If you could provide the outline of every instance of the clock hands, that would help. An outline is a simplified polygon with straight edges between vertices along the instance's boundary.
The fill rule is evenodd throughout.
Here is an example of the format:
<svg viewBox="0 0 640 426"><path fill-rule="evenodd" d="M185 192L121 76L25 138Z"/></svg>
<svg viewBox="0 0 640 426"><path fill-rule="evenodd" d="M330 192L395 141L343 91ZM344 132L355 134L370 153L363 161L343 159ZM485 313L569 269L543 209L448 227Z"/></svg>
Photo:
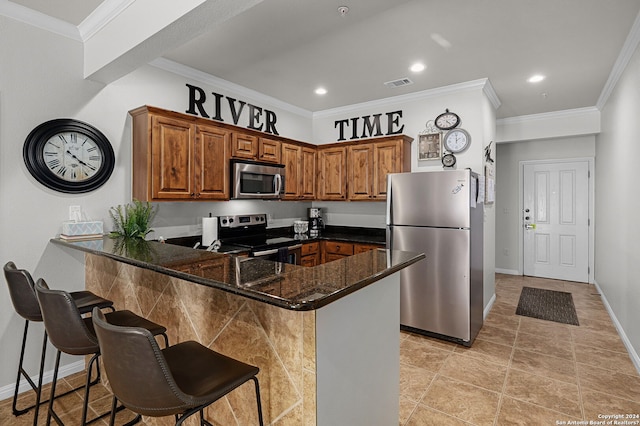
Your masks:
<svg viewBox="0 0 640 426"><path fill-rule="evenodd" d="M65 153L69 155L73 158L80 164L86 167L87 167L93 171L97 170L96 169L95 167L88 164L81 160L67 149Z"/></svg>

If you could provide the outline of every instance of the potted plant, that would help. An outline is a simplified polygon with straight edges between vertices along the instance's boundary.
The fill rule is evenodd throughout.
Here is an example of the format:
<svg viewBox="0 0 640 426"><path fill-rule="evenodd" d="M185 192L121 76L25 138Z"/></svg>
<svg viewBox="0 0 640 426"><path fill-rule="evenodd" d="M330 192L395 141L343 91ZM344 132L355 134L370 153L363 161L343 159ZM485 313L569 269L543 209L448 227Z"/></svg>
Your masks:
<svg viewBox="0 0 640 426"><path fill-rule="evenodd" d="M145 239L146 235L152 231L150 227L152 221L155 216L157 209L148 202L145 203L135 199L132 202L124 206L120 205L116 207L111 207L109 213L113 221L113 231L109 234L111 238L116 238L120 237L130 239Z"/></svg>

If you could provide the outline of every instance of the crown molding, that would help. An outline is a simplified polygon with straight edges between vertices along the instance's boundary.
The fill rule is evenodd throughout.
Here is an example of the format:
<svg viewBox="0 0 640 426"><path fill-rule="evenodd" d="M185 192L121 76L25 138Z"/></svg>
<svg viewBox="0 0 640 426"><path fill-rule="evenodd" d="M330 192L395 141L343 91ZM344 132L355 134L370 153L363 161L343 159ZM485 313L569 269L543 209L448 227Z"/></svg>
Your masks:
<svg viewBox="0 0 640 426"><path fill-rule="evenodd" d="M309 111L256 91L209 74L167 59L161 57L149 62L149 65L205 84L213 86L262 102L308 119L312 118L313 114Z"/></svg>
<svg viewBox="0 0 640 426"><path fill-rule="evenodd" d="M596 106L599 110L602 110L610 96L636 50L640 42L640 12L636 17L633 25L617 59L598 99Z"/></svg>
<svg viewBox="0 0 640 426"><path fill-rule="evenodd" d="M65 37L77 41L83 41L77 27L67 22L42 13L7 0L0 0L0 14L7 17L27 24Z"/></svg>
<svg viewBox="0 0 640 426"><path fill-rule="evenodd" d="M86 41L89 39L99 31L112 20L119 15L136 0L105 0L88 16L78 25L78 30L82 41Z"/></svg>
<svg viewBox="0 0 640 426"><path fill-rule="evenodd" d="M382 108L391 105L400 103L426 99L465 91L481 89L489 99L495 108L500 107L500 102L487 78L430 89L371 101L314 112L313 119L355 112L363 109L374 108Z"/></svg>
<svg viewBox="0 0 640 426"><path fill-rule="evenodd" d="M595 105L591 107L587 107L565 110L535 114L519 116L497 119L495 124L499 126L511 124L533 122L552 119L563 119L588 115L595 113L599 115L600 111Z"/></svg>

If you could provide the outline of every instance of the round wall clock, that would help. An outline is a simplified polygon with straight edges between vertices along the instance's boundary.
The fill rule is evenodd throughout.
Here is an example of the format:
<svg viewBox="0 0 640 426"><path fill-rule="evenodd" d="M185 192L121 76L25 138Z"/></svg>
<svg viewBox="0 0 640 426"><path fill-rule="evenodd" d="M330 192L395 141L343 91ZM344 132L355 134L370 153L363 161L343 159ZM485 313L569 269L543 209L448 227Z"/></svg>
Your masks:
<svg viewBox="0 0 640 426"><path fill-rule="evenodd" d="M439 129L444 130L449 130L454 128L459 125L460 119L458 115L446 109L445 112L437 116L435 120L435 124Z"/></svg>
<svg viewBox="0 0 640 426"><path fill-rule="evenodd" d="M471 137L467 131L461 128L453 129L449 131L445 134L443 142L446 150L454 153L458 153L465 150L469 145L471 141Z"/></svg>
<svg viewBox="0 0 640 426"><path fill-rule="evenodd" d="M443 166L448 168L453 167L456 163L456 158L454 154L448 153L447 153L441 159Z"/></svg>
<svg viewBox="0 0 640 426"><path fill-rule="evenodd" d="M55 119L39 125L30 132L25 141L23 148L23 156L27 169L37 181L49 188L63 193L85 193L96 189L106 183L113 171L115 164L115 157L113 149L107 138L96 128L79 120L71 119Z"/></svg>

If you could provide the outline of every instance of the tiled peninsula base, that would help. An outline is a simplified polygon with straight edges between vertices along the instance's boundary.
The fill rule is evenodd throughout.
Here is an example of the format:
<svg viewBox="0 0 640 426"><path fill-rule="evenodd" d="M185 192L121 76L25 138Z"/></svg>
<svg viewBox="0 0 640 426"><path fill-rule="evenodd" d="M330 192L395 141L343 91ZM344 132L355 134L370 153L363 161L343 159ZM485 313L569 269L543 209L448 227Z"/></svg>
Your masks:
<svg viewBox="0 0 640 426"><path fill-rule="evenodd" d="M288 310L211 287L194 283L92 254L85 254L86 289L113 300L117 309L127 309L167 327L171 344L192 339L212 349L260 368L259 378L265 425L351 425L396 424L399 414L399 297L398 272L317 310L305 311ZM258 425L253 385L249 382L207 408L206 417L215 425ZM145 424L174 425L173 417L145 418ZM185 424L198 425L196 415Z"/></svg>

